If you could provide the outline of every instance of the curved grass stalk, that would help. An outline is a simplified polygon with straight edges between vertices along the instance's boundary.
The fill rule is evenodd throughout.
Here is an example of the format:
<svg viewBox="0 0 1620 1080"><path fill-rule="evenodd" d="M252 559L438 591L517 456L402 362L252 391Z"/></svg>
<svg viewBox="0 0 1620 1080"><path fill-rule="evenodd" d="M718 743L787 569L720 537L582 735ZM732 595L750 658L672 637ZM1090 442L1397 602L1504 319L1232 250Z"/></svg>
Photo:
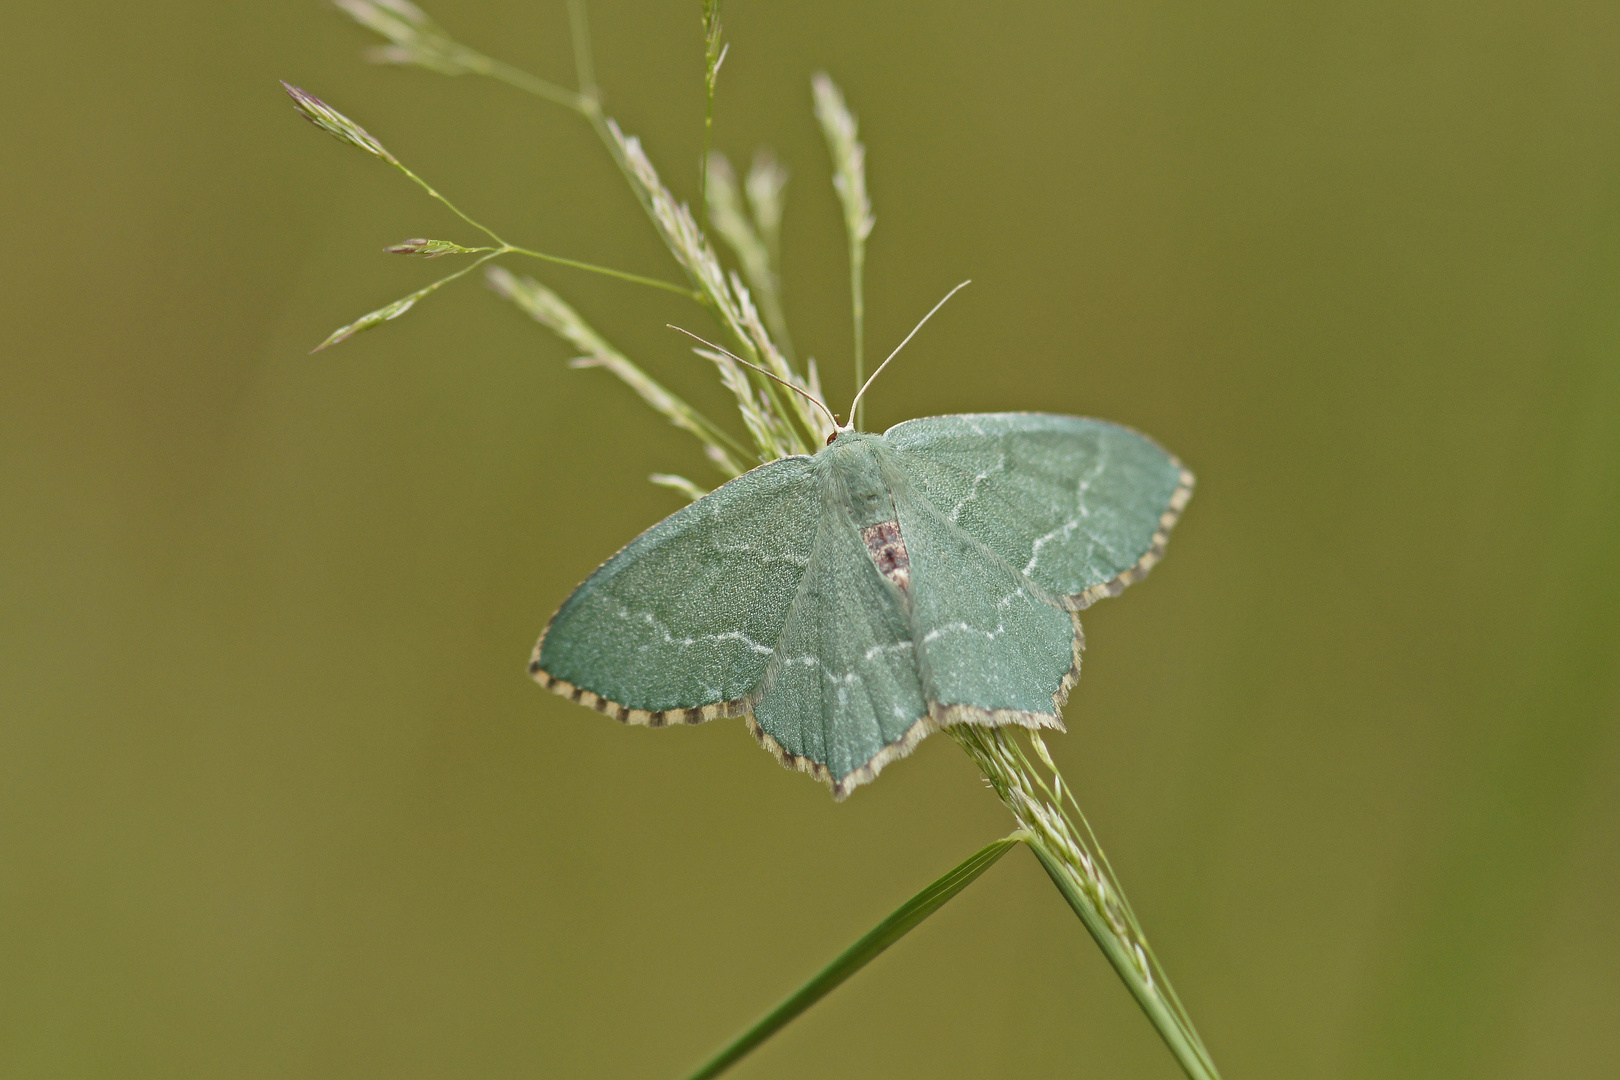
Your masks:
<svg viewBox="0 0 1620 1080"><path fill-rule="evenodd" d="M1159 963L1089 825L1055 767L1038 733L1029 733L1033 748L1053 778L1049 784L1026 756L1009 729L959 725L946 729L977 765L1018 822L1033 853L1131 993L1190 1080L1219 1080L1219 1072ZM1075 814L1064 808L1065 795Z"/></svg>

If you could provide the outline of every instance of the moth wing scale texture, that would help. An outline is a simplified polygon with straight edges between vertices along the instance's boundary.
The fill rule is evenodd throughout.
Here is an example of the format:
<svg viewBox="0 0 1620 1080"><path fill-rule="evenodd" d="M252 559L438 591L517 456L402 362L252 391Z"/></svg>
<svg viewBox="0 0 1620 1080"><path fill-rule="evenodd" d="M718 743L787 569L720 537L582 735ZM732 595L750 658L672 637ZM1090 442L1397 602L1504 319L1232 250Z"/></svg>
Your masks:
<svg viewBox="0 0 1620 1080"><path fill-rule="evenodd" d="M841 477L829 461L823 462L825 498L813 551L791 608L776 656L771 661L752 712L756 735L787 764L823 778L840 798L857 784L873 778L887 761L906 752L925 732L918 727L928 715L918 678L910 626L895 586L879 572L855 523Z"/></svg>
<svg viewBox="0 0 1620 1080"><path fill-rule="evenodd" d="M535 651L530 670L539 682L576 700L632 723L692 722L747 712L747 698L763 677L809 561L824 502L811 457L796 456L771 461L731 481L648 529L594 572L555 614Z"/></svg>
<svg viewBox="0 0 1620 1080"><path fill-rule="evenodd" d="M945 415L906 421L886 431L884 438L916 489L949 520L1074 611L1119 591L1145 574L1158 559L1173 525L1192 491L1193 475L1152 440L1124 426L1094 419L1035 413Z"/></svg>
<svg viewBox="0 0 1620 1080"><path fill-rule="evenodd" d="M1060 708L1079 672L1079 625L1073 616L993 550L948 520L935 504L915 491L904 472L895 468L891 486L910 561L910 619L920 681L933 718L939 726L962 723L1062 728Z"/></svg>

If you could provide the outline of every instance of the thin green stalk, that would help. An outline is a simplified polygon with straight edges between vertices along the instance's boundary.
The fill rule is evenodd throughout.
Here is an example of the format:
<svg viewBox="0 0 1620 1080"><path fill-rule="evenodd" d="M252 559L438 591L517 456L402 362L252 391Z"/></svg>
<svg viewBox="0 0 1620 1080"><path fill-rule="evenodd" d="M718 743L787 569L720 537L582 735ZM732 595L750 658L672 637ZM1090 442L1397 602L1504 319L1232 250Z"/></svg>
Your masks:
<svg viewBox="0 0 1620 1080"><path fill-rule="evenodd" d="M599 112L599 91L595 80L594 67L588 24L585 15L583 0L568 0L571 39L576 70L576 78L579 84L579 106L583 112L594 107Z"/></svg>
<svg viewBox="0 0 1620 1080"><path fill-rule="evenodd" d="M700 181L699 200L700 226L703 232L708 233L708 174L712 141L713 113L718 73L728 47L721 44L722 28L719 17L719 0L702 0L702 22L705 45L705 106L703 152L700 161Z"/></svg>
<svg viewBox="0 0 1620 1080"><path fill-rule="evenodd" d="M677 284L559 256L551 255L508 244L502 247L500 251L528 256L539 260L583 270L668 291L699 302L704 298L696 291Z"/></svg>
<svg viewBox="0 0 1620 1080"><path fill-rule="evenodd" d="M864 245L852 245L850 249L850 272L854 343L853 347L855 384L860 387L865 385L864 372ZM857 430L864 430L864 402L858 402L850 419Z"/></svg>
<svg viewBox="0 0 1620 1080"><path fill-rule="evenodd" d="M721 1074L866 965L950 900L1003 856L1015 844L1028 838L1019 832L985 846L911 898L866 935L853 944L804 985L689 1076L686 1080L708 1080Z"/></svg>
<svg viewBox="0 0 1620 1080"><path fill-rule="evenodd" d="M1167 1001L1152 981L1138 977L1139 957L1133 955L1086 893L1075 867L1033 838L1028 845L1056 887L1082 922L1191 1080L1219 1080L1219 1075L1194 1031L1189 1031L1171 1002Z"/></svg>
<svg viewBox="0 0 1620 1080"><path fill-rule="evenodd" d="M703 296L695 290L664 281L581 261L548 254L511 244L493 230L472 218L403 163L393 159L392 164L436 200L465 222L487 235L499 245L498 254L513 253L668 291L702 302Z"/></svg>
<svg viewBox="0 0 1620 1080"><path fill-rule="evenodd" d="M1034 854L1152 1023L1189 1080L1219 1080L1218 1070L1147 942L1146 937L1087 824L1083 831L1063 808L1063 782L1037 733L1030 733L1033 746L1053 776L1049 784L1026 757L1009 729L959 725L946 729L972 758L1020 825Z"/></svg>
<svg viewBox="0 0 1620 1080"><path fill-rule="evenodd" d="M431 197L443 205L463 221L484 233L500 245L507 246L506 241L492 230L470 217L404 164L395 159L390 162L397 169L420 187Z"/></svg>
<svg viewBox="0 0 1620 1080"><path fill-rule="evenodd" d="M566 89L515 67L493 59L483 58L485 62L477 72L555 103L578 110L581 106L582 95Z"/></svg>
<svg viewBox="0 0 1620 1080"><path fill-rule="evenodd" d="M595 81L594 67L588 21L583 0L567 0L576 75L581 87L572 108L590 124L656 229L660 223L650 195L644 189L623 152L618 138L602 108L600 91ZM704 296L699 300L715 314L712 302Z"/></svg>
<svg viewBox="0 0 1620 1080"><path fill-rule="evenodd" d="M1162 967L1150 943L1142 932L1133 908L1128 898L1117 884L1118 878L1089 821L1074 797L1072 786L1066 785L1050 756L1043 739L1038 732L1029 732L1029 738L1033 747L1054 778L1054 790L1050 789L1053 799L1061 806L1065 799L1074 813L1074 818L1069 818L1065 810L1064 815L1072 829L1076 818L1083 829L1085 842L1100 862L1106 879L1115 884L1115 893L1129 924L1133 928L1154 969L1162 972ZM1168 978L1159 980L1159 989L1165 994L1174 1010L1190 1029L1192 1021ZM1040 773L1029 765L1028 771L1038 779Z"/></svg>

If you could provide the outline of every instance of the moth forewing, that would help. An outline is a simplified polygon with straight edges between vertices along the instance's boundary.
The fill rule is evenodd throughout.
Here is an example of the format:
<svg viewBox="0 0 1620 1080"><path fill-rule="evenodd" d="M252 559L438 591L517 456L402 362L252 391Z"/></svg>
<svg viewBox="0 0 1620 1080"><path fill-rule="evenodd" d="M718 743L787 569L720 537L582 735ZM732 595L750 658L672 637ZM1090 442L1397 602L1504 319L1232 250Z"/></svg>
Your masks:
<svg viewBox="0 0 1620 1080"><path fill-rule="evenodd" d="M532 669L542 684L618 719L655 726L742 714L761 744L786 765L822 779L840 799L940 727L962 723L1062 729L1061 708L1078 675L1082 637L1076 610L1142 577L1158 556L1191 488L1191 474L1152 441L1118 424L1047 414L975 414L909 420L880 436L843 429L816 455L777 459L737 478L649 529L594 573L558 611L537 649Z"/></svg>

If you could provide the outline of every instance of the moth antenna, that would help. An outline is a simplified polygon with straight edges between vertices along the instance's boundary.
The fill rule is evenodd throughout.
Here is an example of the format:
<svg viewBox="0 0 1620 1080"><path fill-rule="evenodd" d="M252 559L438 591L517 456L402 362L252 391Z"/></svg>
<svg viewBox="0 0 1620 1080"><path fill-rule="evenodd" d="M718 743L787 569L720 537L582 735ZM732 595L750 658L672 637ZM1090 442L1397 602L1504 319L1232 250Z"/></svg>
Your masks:
<svg viewBox="0 0 1620 1080"><path fill-rule="evenodd" d="M970 279L964 281L953 288L928 312L885 360L874 371L858 391L849 409L849 416L855 416L855 410L867 390L883 370L937 311L957 292L970 283Z"/></svg>
<svg viewBox="0 0 1620 1080"><path fill-rule="evenodd" d="M744 366L760 373L799 394L819 409L827 417L834 428L842 430L835 416L825 404L815 396L802 388L760 366L744 360L728 350L674 324L666 324L667 327L688 336Z"/></svg>

